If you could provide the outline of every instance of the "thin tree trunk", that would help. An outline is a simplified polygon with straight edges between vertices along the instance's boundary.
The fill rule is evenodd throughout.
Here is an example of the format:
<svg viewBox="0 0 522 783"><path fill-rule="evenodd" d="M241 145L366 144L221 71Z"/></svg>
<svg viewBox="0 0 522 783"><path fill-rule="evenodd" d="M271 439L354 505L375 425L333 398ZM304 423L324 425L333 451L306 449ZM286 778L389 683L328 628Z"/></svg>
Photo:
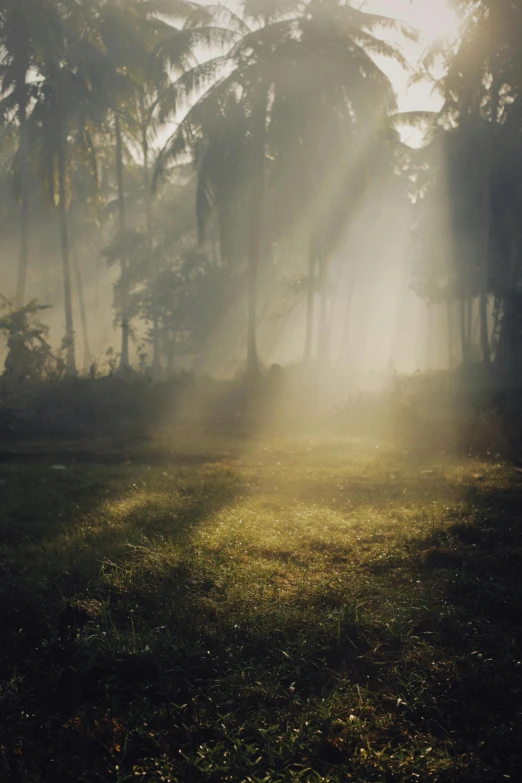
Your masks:
<svg viewBox="0 0 522 783"><path fill-rule="evenodd" d="M493 315L493 322L491 343L493 354L492 361L497 364L498 356L499 334L501 322L502 304L502 300L495 296Z"/></svg>
<svg viewBox="0 0 522 783"><path fill-rule="evenodd" d="M153 341L152 372L153 376L159 376L162 371L160 353L160 339L159 326L160 320L157 301L157 287L155 284L155 278L158 270L153 269L152 256L152 215L151 184L149 162L149 147L147 133L147 124L145 120L146 107L143 92L140 97L142 126L141 129L142 135L143 177L145 205L147 251L149 255L149 277L152 282L151 290L152 296L152 337Z"/></svg>
<svg viewBox="0 0 522 783"><path fill-rule="evenodd" d="M480 315L480 335L482 358L484 364L489 366L491 362L489 339L488 314L488 296L486 291L482 288L479 301Z"/></svg>
<svg viewBox="0 0 522 783"><path fill-rule="evenodd" d="M59 139L57 152L58 164L59 208L62 264L63 268L65 323L66 373L70 376L76 376L75 348L73 320L70 266L69 238L68 233L65 176L65 156L62 139Z"/></svg>
<svg viewBox="0 0 522 783"><path fill-rule="evenodd" d="M470 296L466 301L466 338L468 350L468 359L470 362L472 358L473 336L472 326L473 314L473 297Z"/></svg>
<svg viewBox="0 0 522 783"><path fill-rule="evenodd" d="M95 295L94 308L97 313L99 304L100 272L103 243L103 230L101 226L99 226L96 237L96 254L95 277Z"/></svg>
<svg viewBox="0 0 522 783"><path fill-rule="evenodd" d="M29 216L28 149L27 109L25 100L21 100L18 113L19 127L19 146L20 168L21 200L20 231L20 238L18 272L15 301L16 307L23 307L25 299L28 259L28 238Z"/></svg>
<svg viewBox="0 0 522 783"><path fill-rule="evenodd" d="M83 340L83 368L87 369L91 361L88 334L88 326L86 313L83 283L78 247L72 213L72 210L70 217L73 253L73 263L76 281L76 285L77 289Z"/></svg>
<svg viewBox="0 0 522 783"><path fill-rule="evenodd" d="M514 228L510 248L509 275L506 284L506 291L502 299L497 299L495 305L495 319L493 333L493 338L495 345L495 362L502 371L512 371L518 364L518 357L515 351L511 350L512 342L509 338L512 325L512 320L508 314L513 305L512 298L517 289L517 284L519 260L519 238L518 231Z"/></svg>
<svg viewBox="0 0 522 783"><path fill-rule="evenodd" d="M252 198L252 207L249 254L248 263L248 307L247 330L247 373L253 375L259 373L259 360L257 348L257 309L258 287L258 274L260 247L260 226L259 205L256 209L255 203L260 205L261 199L255 193ZM253 184L254 190L258 190L258 184Z"/></svg>
<svg viewBox="0 0 522 783"><path fill-rule="evenodd" d="M429 301L426 304L426 322L425 345L425 351L426 371L429 372L432 367L431 356L431 343L432 323L433 317L432 310L432 306Z"/></svg>
<svg viewBox="0 0 522 783"><path fill-rule="evenodd" d="M306 311L306 322L305 343L303 361L306 364L311 363L313 343L314 319L315 280L317 256L314 241L310 240L309 246L308 267L307 292Z"/></svg>
<svg viewBox="0 0 522 783"><path fill-rule="evenodd" d="M481 326L480 309L480 298L476 313L475 310L473 301L472 304L471 331L470 341L472 345L479 345L480 341L480 330Z"/></svg>
<svg viewBox="0 0 522 783"><path fill-rule="evenodd" d="M453 369L453 330L452 307L452 303L448 300L446 303L447 327L448 363L449 370Z"/></svg>
<svg viewBox="0 0 522 783"><path fill-rule="evenodd" d="M210 240L210 244L212 252L212 260L217 267L220 263L219 242L217 235L215 224L213 224L212 229Z"/></svg>
<svg viewBox="0 0 522 783"><path fill-rule="evenodd" d="M519 254L518 250L519 246L519 242L518 225L511 240L510 259L510 273L509 277L510 285L513 290L517 283L519 260Z"/></svg>
<svg viewBox="0 0 522 783"><path fill-rule="evenodd" d="M128 267L127 260L124 253L122 253L120 265L121 265L121 298L122 320L122 342L120 362L120 370L126 370L129 366L129 326L128 303ZM124 192L123 171L123 150L121 128L119 114L115 110L116 159L116 171L118 194L119 226L120 242L124 241L126 229L125 200Z"/></svg>
<svg viewBox="0 0 522 783"><path fill-rule="evenodd" d="M262 225L262 216L264 189L265 167L265 128L266 96L261 100L255 129L258 134L258 144L253 156L253 174L252 178L250 228L248 262L248 306L247 329L247 374L256 375L259 371L259 359L257 347L257 317L259 264L261 249Z"/></svg>
<svg viewBox="0 0 522 783"><path fill-rule="evenodd" d="M146 110L144 101L142 97L142 128L142 143L143 165L144 184L145 196L146 225L147 237L151 244L152 238L152 212L151 189L151 184L149 162L149 147L147 133L147 125L143 117Z"/></svg>
<svg viewBox="0 0 522 783"><path fill-rule="evenodd" d="M484 187L482 221L484 229L481 265L481 285L479 301L480 327L480 336L482 359L485 366L490 366L491 362L489 339L488 316L488 294L489 272L490 227L490 197L489 176Z"/></svg>
<svg viewBox="0 0 522 783"><path fill-rule="evenodd" d="M466 327L467 323L467 300L462 297L459 301L459 319L460 333L461 347L462 361L463 365L467 365L469 362L469 346L467 336L467 331Z"/></svg>
<svg viewBox="0 0 522 783"><path fill-rule="evenodd" d="M327 262L320 252L319 263L320 295L319 328L318 343L318 352L317 357L319 361L326 363L329 361L329 338L328 321L327 290L327 277L328 271L327 266Z"/></svg>

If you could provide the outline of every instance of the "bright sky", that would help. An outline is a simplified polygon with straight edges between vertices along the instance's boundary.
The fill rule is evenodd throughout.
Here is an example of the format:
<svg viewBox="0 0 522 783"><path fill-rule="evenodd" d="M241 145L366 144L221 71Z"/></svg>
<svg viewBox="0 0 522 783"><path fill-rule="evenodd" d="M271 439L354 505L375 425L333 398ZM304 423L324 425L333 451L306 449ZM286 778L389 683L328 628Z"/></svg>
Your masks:
<svg viewBox="0 0 522 783"><path fill-rule="evenodd" d="M458 32L457 19L446 0L361 0L360 7L364 11L380 14L406 22L421 33L419 42L401 41L401 49L414 69L425 51L431 44L440 39L454 39ZM406 73L397 65L388 61L383 61L382 68L388 72L397 93L400 111L430 110L437 111L441 106L441 97L433 92L432 86L424 82L409 86L410 75ZM420 131L407 129L404 135L405 140L413 144L419 143L421 136Z"/></svg>
<svg viewBox="0 0 522 783"><path fill-rule="evenodd" d="M420 33L420 41L416 43L401 38L397 40L404 55L408 60L414 70L428 47L439 38L453 40L458 32L456 16L450 8L448 0L354 0L353 5L367 12L378 14L402 21L408 24ZM438 111L442 103L441 97L433 93L432 84L420 82L414 85L409 84L411 74L406 73L401 67L389 60L383 60L380 65L389 75L398 96L399 111ZM403 140L417 147L422 141L422 131L406 127L403 133ZM218 0L237 11L241 5L241 0ZM382 33L389 41L392 36L389 30ZM213 4L216 0L198 0L205 4Z"/></svg>
<svg viewBox="0 0 522 783"><path fill-rule="evenodd" d="M439 38L453 37L457 31L457 24L455 14L450 8L447 0L361 0L359 4L353 3L362 10L387 16L404 21L419 31L423 37L425 45Z"/></svg>

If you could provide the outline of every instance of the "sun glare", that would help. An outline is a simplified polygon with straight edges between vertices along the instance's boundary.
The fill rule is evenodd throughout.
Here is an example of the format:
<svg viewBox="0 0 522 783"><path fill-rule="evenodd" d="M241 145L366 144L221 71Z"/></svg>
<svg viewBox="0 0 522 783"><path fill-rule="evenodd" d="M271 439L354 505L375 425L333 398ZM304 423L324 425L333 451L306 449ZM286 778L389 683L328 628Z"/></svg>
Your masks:
<svg viewBox="0 0 522 783"><path fill-rule="evenodd" d="M402 20L410 25L420 33L421 39L420 44L425 46L439 39L452 39L458 31L457 17L446 0L369 0L364 4L363 9L369 12L378 13Z"/></svg>
<svg viewBox="0 0 522 783"><path fill-rule="evenodd" d="M372 13L385 15L391 18L403 21L419 34L419 41L412 41L404 38L396 39L397 44L410 64L412 72L416 71L426 52L434 43L454 40L458 34L458 19L447 0L367 0L362 6L362 10ZM410 74L399 65L389 60L379 63L391 80L397 95L399 111L404 112L427 111L438 111L443 103L441 97L430 81L417 81L412 85ZM403 130L403 140L412 146L418 146L422 143L424 135L422 129L406 127Z"/></svg>

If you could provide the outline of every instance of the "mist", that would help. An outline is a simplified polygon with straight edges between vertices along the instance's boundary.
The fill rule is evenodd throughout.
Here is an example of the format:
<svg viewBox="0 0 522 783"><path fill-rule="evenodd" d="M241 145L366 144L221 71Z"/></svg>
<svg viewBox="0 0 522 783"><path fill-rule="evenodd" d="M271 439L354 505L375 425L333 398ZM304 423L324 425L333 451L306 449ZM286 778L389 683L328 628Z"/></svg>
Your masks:
<svg viewBox="0 0 522 783"><path fill-rule="evenodd" d="M245 0L220 4L182 0L0 0L0 779L7 782L318 783L477 783L521 779L522 593L520 586L522 467L522 99L519 0Z"/></svg>
<svg viewBox="0 0 522 783"><path fill-rule="evenodd" d="M202 63L221 57L225 71L232 62L226 50L234 42L218 44L218 24L234 21L230 11L210 12L200 36L194 21L161 14L161 30L148 53L142 46L140 68L147 61L151 80L148 94L131 79L121 86L126 124L119 121L119 152L114 109L102 100L89 113L72 107L68 121L67 180L63 196L69 219L70 312L73 324L67 327L58 214L60 197L43 171L56 152L42 149L39 136L45 133L45 63L32 63L25 78L34 96L26 105L29 141L26 180L25 251L20 247L20 151L16 151L16 115L8 116L13 151L5 154L3 224L1 243L4 273L2 291L7 308L34 301L46 307L44 321L53 353L57 355L65 344L75 347L75 367L69 362L68 373L115 365L149 367L158 378L183 369L229 377L245 367L248 312L248 214L240 200L250 198L248 179L238 184L237 194L219 195L213 172L202 171L202 161L193 163L183 134L197 131L190 126L193 111L204 105L211 78L190 95L185 84L205 66L190 69L169 59L175 36L189 36ZM311 331L312 355L320 352L319 319L327 321L327 364L357 385L392 368L401 373L448 368L447 328L439 307L412 292L416 264L410 234L415 221L414 188L408 193L407 177L415 177L414 150L402 144L399 136L389 137L386 156L365 183L360 171L377 134L393 132L393 118L385 122L381 112L394 103L394 87L403 88L407 65L398 65L400 44L405 45L410 62L422 50L399 33L392 31L388 57L378 54L381 104L355 127L355 107L347 93L346 144L337 149L346 159L338 183L328 172L328 161L314 162L319 179L315 197L303 204L299 190L311 184L293 176L291 160L279 181L277 155L285 155L285 144L275 124L264 175L266 191L259 230L263 233L258 275L256 338L261 365L300 363L303 359L307 314L307 287L314 288ZM325 250L327 271L310 278L306 235L317 220L329 220L327 212L336 212L333 243ZM327 120L317 123L300 142L303 158L333 142ZM126 42L110 29L115 9L102 3L99 21L106 28L107 46L116 46L114 67L118 73ZM281 101L301 100L303 87L289 60L280 79ZM96 64L87 62L81 75L79 63L63 61L73 77L89 81ZM128 300L129 324L123 328L131 347L121 349L122 294ZM98 86L107 90L111 80L110 63ZM274 209L288 212L286 226L273 215ZM119 251L126 242L134 246L124 259ZM298 28L289 20L288 35L298 37ZM359 193L348 192L347 183L352 176ZM219 292L210 305L206 298L216 285ZM217 33L207 32L214 12ZM253 29L260 25L255 14L248 21ZM386 36L384 25L376 25L378 36ZM162 284L172 286L169 303ZM208 137L206 154L211 156L213 140ZM222 116L224 134L232 120ZM401 176L393 167L403 165L408 169ZM224 168L223 178L238 175ZM218 203L220 198L232 200L235 205ZM245 161L237 160L230 165L244 167ZM78 36L72 20L71 37ZM7 97L16 88L6 85ZM124 266L130 279L122 278Z"/></svg>

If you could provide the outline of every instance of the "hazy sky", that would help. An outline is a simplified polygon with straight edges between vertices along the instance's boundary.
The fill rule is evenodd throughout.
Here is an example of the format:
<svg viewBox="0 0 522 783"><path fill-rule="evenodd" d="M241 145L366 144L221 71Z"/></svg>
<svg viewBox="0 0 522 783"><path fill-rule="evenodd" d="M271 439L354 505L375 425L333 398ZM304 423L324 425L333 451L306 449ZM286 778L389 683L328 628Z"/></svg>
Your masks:
<svg viewBox="0 0 522 783"><path fill-rule="evenodd" d="M380 14L406 22L420 32L421 37L418 43L400 40L401 49L414 68L429 45L439 38L454 38L457 33L457 21L446 0L355 0L354 6L369 12ZM387 60L381 63L381 67L389 74L398 95L400 111L428 110L439 111L442 102L440 96L433 94L431 85L424 83L409 86L410 75L395 64ZM415 130L406 130L405 139L416 145L421 141L422 134ZM241 0L221 0L224 4L237 9ZM209 4L215 0L199 0ZM390 34L388 30L385 34L388 38Z"/></svg>
<svg viewBox="0 0 522 783"><path fill-rule="evenodd" d="M454 38L457 33L457 21L446 0L365 0L361 0L360 9L370 12L381 14L405 21L420 32L421 38L418 44L409 41L401 42L404 53L414 67L428 46L439 38ZM409 88L408 84L410 76L399 67L388 61L385 67L393 81L399 97L399 107L401 111L424 110L439 110L441 103L440 97L433 94L431 86L422 82Z"/></svg>

